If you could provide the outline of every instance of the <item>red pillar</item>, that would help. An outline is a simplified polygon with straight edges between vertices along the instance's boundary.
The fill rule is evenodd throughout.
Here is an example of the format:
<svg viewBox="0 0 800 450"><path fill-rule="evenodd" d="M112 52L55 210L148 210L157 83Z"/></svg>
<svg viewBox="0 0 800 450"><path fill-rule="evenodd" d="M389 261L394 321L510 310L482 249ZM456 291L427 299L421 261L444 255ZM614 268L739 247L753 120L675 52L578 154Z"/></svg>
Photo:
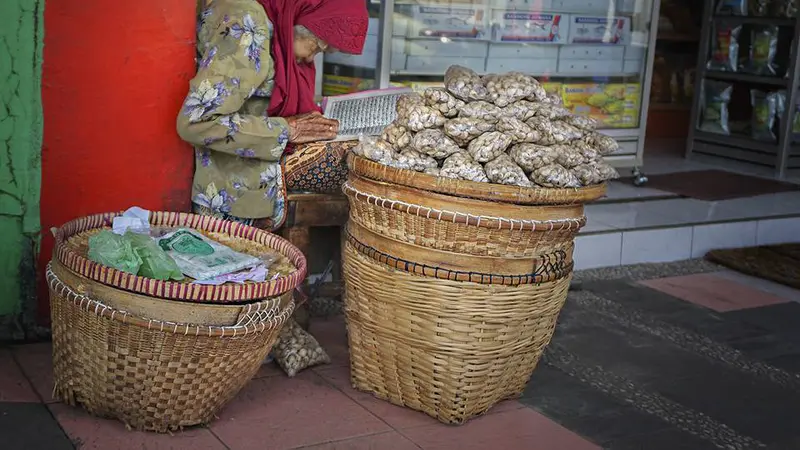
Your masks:
<svg viewBox="0 0 800 450"><path fill-rule="evenodd" d="M175 130L176 117L194 71L196 0L141 0L130 2L100 0L50 1L45 9L45 38L43 72L44 140L43 146L41 215L43 235L39 265L41 318L49 318L49 301L43 282L44 268L52 253L52 236L48 230L74 218L92 213L122 210L134 205L154 210L188 210L194 157L191 148L179 139Z"/></svg>

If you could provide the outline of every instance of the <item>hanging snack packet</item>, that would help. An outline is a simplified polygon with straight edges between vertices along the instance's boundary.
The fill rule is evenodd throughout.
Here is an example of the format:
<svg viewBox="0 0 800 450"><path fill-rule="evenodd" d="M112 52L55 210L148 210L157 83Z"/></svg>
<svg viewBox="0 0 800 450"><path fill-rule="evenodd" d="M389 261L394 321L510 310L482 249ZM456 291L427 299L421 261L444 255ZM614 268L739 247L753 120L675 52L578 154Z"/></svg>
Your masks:
<svg viewBox="0 0 800 450"><path fill-rule="evenodd" d="M714 25L711 46L711 53L710 58L707 64L707 69L711 70L735 72L737 70L738 62L739 46L738 39L741 32L741 26L733 26L722 23Z"/></svg>
<svg viewBox="0 0 800 450"><path fill-rule="evenodd" d="M777 110L778 96L776 92L768 93L754 89L750 91L751 97L752 112L751 121L751 136L755 139L760 141L773 142L777 140L776 136L773 131Z"/></svg>
<svg viewBox="0 0 800 450"><path fill-rule="evenodd" d="M751 43L749 55L749 59L742 70L752 74L772 76L777 74L777 70L774 64L774 60L777 52L779 27L773 25L754 28L751 34Z"/></svg>
<svg viewBox="0 0 800 450"><path fill-rule="evenodd" d="M791 115L792 119L791 126L791 140L793 143L800 142L800 105L795 105L793 113ZM788 99L786 91L779 91L776 95L776 101L777 105L776 112L776 116L783 120L786 111Z"/></svg>
<svg viewBox="0 0 800 450"><path fill-rule="evenodd" d="M771 15L775 17L784 18L795 18L798 14L798 9L800 9L800 0L774 0L771 5L772 12Z"/></svg>
<svg viewBox="0 0 800 450"><path fill-rule="evenodd" d="M748 0L748 15L754 17L767 17L770 13L770 8L773 1L771 0Z"/></svg>
<svg viewBox="0 0 800 450"><path fill-rule="evenodd" d="M747 4L747 0L718 0L716 10L716 14L723 15L746 16L748 12ZM754 1L756 0L749 0Z"/></svg>
<svg viewBox="0 0 800 450"><path fill-rule="evenodd" d="M724 82L705 80L702 85L701 96L702 100L701 104L702 110L699 127L701 131L719 134L729 135L730 133L728 104L729 105L733 89L732 85Z"/></svg>
<svg viewBox="0 0 800 450"><path fill-rule="evenodd" d="M169 233L158 239L158 245L172 257L180 269L182 273L197 280L205 280L253 267L261 263L260 258L236 252L228 247L213 241L192 230L186 229L180 229L174 232Z"/></svg>

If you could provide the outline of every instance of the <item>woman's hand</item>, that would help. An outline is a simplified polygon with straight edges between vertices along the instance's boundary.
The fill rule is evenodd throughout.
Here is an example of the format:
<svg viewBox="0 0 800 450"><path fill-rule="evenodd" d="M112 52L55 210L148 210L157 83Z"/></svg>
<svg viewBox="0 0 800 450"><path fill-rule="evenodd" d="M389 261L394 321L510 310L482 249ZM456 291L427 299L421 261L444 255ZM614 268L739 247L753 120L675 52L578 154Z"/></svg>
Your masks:
<svg viewBox="0 0 800 450"><path fill-rule="evenodd" d="M318 112L313 112L286 118L289 130L289 143L299 144L333 139L337 136L339 128L339 120L331 119L325 117Z"/></svg>

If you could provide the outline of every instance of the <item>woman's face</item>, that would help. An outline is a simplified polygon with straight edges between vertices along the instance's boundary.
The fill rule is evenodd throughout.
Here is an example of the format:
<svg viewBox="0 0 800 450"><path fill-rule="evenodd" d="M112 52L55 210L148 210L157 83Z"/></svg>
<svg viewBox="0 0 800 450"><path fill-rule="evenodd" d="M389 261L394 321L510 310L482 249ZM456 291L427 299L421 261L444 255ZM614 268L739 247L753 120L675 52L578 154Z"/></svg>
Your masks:
<svg viewBox="0 0 800 450"><path fill-rule="evenodd" d="M313 64L316 55L323 52L330 51L329 47L313 37L295 34L294 43L294 52L297 62L303 64Z"/></svg>

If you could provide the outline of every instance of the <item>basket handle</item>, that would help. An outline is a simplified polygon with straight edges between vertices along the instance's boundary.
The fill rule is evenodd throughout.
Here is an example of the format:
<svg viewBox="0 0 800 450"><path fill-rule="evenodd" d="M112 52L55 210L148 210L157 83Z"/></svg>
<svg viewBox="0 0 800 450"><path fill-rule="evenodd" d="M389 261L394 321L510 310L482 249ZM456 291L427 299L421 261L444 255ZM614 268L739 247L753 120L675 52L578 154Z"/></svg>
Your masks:
<svg viewBox="0 0 800 450"><path fill-rule="evenodd" d="M218 337L229 337L242 336L281 327L292 314L295 307L295 300L290 300L281 312L275 313L275 309L258 311L254 310L253 314L245 315L239 320L243 323L232 326L200 326L193 324L164 321L137 316L120 309L116 309L90 297L86 294L78 293L59 279L48 263L46 277L52 296L58 295L74 306L101 317L149 329L157 329L162 332L177 334Z"/></svg>

